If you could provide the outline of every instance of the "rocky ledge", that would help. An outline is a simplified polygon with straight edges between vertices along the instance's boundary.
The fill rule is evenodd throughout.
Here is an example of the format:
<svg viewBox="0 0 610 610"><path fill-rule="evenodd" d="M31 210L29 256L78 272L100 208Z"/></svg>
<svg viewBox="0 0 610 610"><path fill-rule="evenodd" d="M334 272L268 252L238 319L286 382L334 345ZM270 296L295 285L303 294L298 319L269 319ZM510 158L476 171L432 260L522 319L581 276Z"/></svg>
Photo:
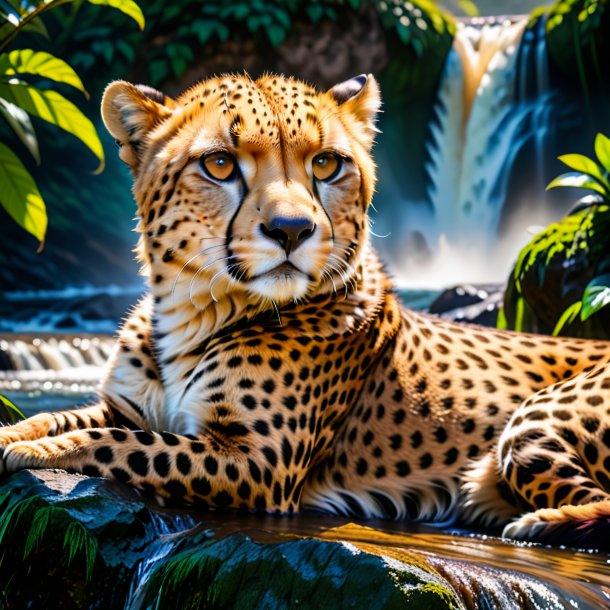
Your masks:
<svg viewBox="0 0 610 610"><path fill-rule="evenodd" d="M398 608L423 609L507 607L532 608L569 608L553 565L570 564L575 579L571 552L557 551L559 558L499 541L445 535L435 530L420 535L417 529L386 531L383 523L360 525L324 515L284 517L192 512L165 509L144 499L137 491L118 482L47 470L20 472L0 482L0 609L78 609L211 608L215 609L302 608ZM596 594L590 580L596 566L586 564L587 584L581 588L588 601L603 600L601 586ZM568 600L579 600L580 581L569 580ZM540 566L553 576L541 578ZM529 563L531 574L519 569ZM506 563L512 557L518 570Z"/></svg>

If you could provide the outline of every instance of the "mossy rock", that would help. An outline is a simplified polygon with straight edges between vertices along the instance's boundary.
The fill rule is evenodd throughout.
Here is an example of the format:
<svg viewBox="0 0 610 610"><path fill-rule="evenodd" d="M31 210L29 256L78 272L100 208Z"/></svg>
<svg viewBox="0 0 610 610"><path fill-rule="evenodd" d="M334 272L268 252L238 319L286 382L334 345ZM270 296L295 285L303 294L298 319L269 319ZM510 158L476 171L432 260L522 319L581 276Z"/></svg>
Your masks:
<svg viewBox="0 0 610 610"><path fill-rule="evenodd" d="M517 262L508 279L503 306L504 326L511 330L551 334L565 311L571 306L581 300L587 287L594 279L610 273L610 243L607 236L610 232L610 207L596 196L588 196L581 201L574 211L559 221L550 225L539 233L521 250ZM610 307L604 307L583 321L580 315L574 316L561 329L561 335L587 338L610 339Z"/></svg>
<svg viewBox="0 0 610 610"><path fill-rule="evenodd" d="M21 471L0 483L0 590L4 607L52 610L119 608L212 608L216 609L301 608L461 608L455 590L419 555L398 549L378 548L373 544L309 538L281 531L256 537L235 531L241 517L234 515L232 528L206 528L206 513L196 516L183 511L168 511L144 500L137 491L113 481L66 474L60 471Z"/></svg>

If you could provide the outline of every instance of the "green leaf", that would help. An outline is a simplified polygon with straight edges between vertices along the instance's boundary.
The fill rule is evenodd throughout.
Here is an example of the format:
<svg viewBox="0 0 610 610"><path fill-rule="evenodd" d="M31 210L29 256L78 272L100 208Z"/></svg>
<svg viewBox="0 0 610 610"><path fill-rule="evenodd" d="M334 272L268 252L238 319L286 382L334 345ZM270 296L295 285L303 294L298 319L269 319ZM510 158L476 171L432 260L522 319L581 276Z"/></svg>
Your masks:
<svg viewBox="0 0 610 610"><path fill-rule="evenodd" d="M38 141L29 115L21 108L1 98L0 99L0 114L2 114L13 129L19 138L33 156L37 164L41 163Z"/></svg>
<svg viewBox="0 0 610 610"><path fill-rule="evenodd" d="M610 192L596 180L587 175L577 172L568 172L559 176L546 186L546 190L558 187L571 187L589 189L608 197Z"/></svg>
<svg viewBox="0 0 610 610"><path fill-rule="evenodd" d="M50 40L50 36L48 31L42 19L38 17L32 20L23 27L23 31L27 32L31 32L42 36L48 40Z"/></svg>
<svg viewBox="0 0 610 610"><path fill-rule="evenodd" d="M278 8L273 14L274 18L279 24L282 29L289 30L291 27L291 20L289 14L284 10Z"/></svg>
<svg viewBox="0 0 610 610"><path fill-rule="evenodd" d="M20 107L27 112L61 128L81 140L96 156L101 161L97 171L99 173L104 168L104 155L103 148L93 124L75 105L57 92L50 90L42 90L23 84L8 84L0 83L0 97Z"/></svg>
<svg viewBox="0 0 610 610"><path fill-rule="evenodd" d="M5 21L8 16L0 14L0 44L11 37L17 29L17 23L19 22Z"/></svg>
<svg viewBox="0 0 610 610"><path fill-rule="evenodd" d="M145 19L141 9L133 0L85 0L92 4L103 5L109 6L117 9L135 20L141 30L143 30L145 26Z"/></svg>
<svg viewBox="0 0 610 610"><path fill-rule="evenodd" d="M583 294L582 300L581 321L585 321L604 307L610 304L610 273L594 278L586 287Z"/></svg>
<svg viewBox="0 0 610 610"><path fill-rule="evenodd" d="M120 40L116 42L117 48L121 51L123 55L129 62L133 62L135 58L135 48L124 40Z"/></svg>
<svg viewBox="0 0 610 610"><path fill-rule="evenodd" d="M286 30L278 25L272 24L266 28L267 35L271 43L274 47L278 47L284 40L286 36Z"/></svg>
<svg viewBox="0 0 610 610"><path fill-rule="evenodd" d="M610 172L610 139L601 133L598 133L596 137L594 146L596 155L600 162L607 172Z"/></svg>
<svg viewBox="0 0 610 610"><path fill-rule="evenodd" d="M592 177L601 183L606 189L610 189L610 185L604 176L598 164L584 155L576 154L569 154L558 156L559 160L572 169Z"/></svg>
<svg viewBox="0 0 610 610"><path fill-rule="evenodd" d="M231 32L227 26L220 22L217 22L216 27L216 33L221 42L223 42L227 41Z"/></svg>
<svg viewBox="0 0 610 610"><path fill-rule="evenodd" d="M519 297L516 302L515 315L515 319L514 330L518 332L523 332L523 320L524 316L525 304L523 297Z"/></svg>
<svg viewBox="0 0 610 610"><path fill-rule="evenodd" d="M410 42L411 38L411 30L410 28L399 23L396 26L396 31L402 43L406 45Z"/></svg>
<svg viewBox="0 0 610 610"><path fill-rule="evenodd" d="M45 534L51 527L51 518L53 515L60 516L66 513L63 509L56 507L46 507L40 509L34 513L27 535L24 545L23 556L25 560L41 543Z"/></svg>
<svg viewBox="0 0 610 610"><path fill-rule="evenodd" d="M471 17L479 17L480 13L476 3L471 0L458 0L457 3L458 6L466 16Z"/></svg>
<svg viewBox="0 0 610 610"><path fill-rule="evenodd" d="M568 307L563 313L560 317L552 333L553 336L558 336L565 325L571 324L579 313L582 307L582 301L577 301Z"/></svg>
<svg viewBox="0 0 610 610"><path fill-rule="evenodd" d="M45 204L32 177L15 154L4 144L0 142L0 203L17 223L40 241L42 246L46 234L47 224L47 217Z"/></svg>
<svg viewBox="0 0 610 610"><path fill-rule="evenodd" d="M82 565L84 558L85 572L85 582L88 583L92 579L96 559L98 552L98 544L97 540L82 524L77 521L73 521L67 528L64 536L63 549L66 553L68 566L71 565L78 556Z"/></svg>
<svg viewBox="0 0 610 610"><path fill-rule="evenodd" d="M508 328L508 324L504 309L504 307L500 307L498 310L496 325L497 328L502 330L506 330Z"/></svg>
<svg viewBox="0 0 610 610"><path fill-rule="evenodd" d="M310 21L316 23L323 17L324 11L323 7L318 4L310 4L305 7Z"/></svg>
<svg viewBox="0 0 610 610"><path fill-rule="evenodd" d="M152 82L153 86L159 85L163 80L167 78L170 72L170 67L169 63L167 59L156 59L158 60L151 61L148 67L149 78Z"/></svg>
<svg viewBox="0 0 610 610"><path fill-rule="evenodd" d="M89 96L76 72L64 61L46 52L38 52L28 49L14 51L0 55L0 73L8 76L12 76L24 74L31 74L40 76L58 82L67 84L83 92L88 99Z"/></svg>
<svg viewBox="0 0 610 610"><path fill-rule="evenodd" d="M4 424L14 424L26 419L24 414L19 410L17 406L4 396L0 394L0 421Z"/></svg>

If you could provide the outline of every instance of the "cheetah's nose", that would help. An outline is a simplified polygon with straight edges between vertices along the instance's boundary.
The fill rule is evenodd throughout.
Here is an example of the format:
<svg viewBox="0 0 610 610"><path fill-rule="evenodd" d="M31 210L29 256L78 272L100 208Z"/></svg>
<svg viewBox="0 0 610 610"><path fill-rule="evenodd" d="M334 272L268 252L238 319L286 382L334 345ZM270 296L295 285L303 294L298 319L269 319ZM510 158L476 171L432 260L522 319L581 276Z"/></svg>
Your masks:
<svg viewBox="0 0 610 610"><path fill-rule="evenodd" d="M308 238L314 233L316 226L312 219L305 217L289 217L277 216L266 223L259 225L263 234L272 240L278 242L284 249L287 256L304 242Z"/></svg>

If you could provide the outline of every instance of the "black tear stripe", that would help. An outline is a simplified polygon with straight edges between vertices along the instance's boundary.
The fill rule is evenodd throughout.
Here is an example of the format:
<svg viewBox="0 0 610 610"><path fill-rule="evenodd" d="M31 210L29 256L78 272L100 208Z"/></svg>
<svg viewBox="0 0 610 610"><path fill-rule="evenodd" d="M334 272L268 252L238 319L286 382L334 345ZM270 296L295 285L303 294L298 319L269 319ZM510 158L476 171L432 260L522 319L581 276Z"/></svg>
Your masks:
<svg viewBox="0 0 610 610"><path fill-rule="evenodd" d="M331 230L331 239L334 244L335 234L334 229L334 225L330 216L324 205L320 196L316 181L314 179L313 184L313 190L315 198L324 212L328 220Z"/></svg>
<svg viewBox="0 0 610 610"><path fill-rule="evenodd" d="M235 212L229 222L226 235L225 246L228 256L233 257L232 250L230 245L233 237L232 231L235 220L241 209L245 200L248 196L250 192L246 183L240 171L239 172L239 179L242 191L239 203ZM229 263L228 274L236 280L241 268L235 269ZM232 257L228 262L230 263L234 262Z"/></svg>

